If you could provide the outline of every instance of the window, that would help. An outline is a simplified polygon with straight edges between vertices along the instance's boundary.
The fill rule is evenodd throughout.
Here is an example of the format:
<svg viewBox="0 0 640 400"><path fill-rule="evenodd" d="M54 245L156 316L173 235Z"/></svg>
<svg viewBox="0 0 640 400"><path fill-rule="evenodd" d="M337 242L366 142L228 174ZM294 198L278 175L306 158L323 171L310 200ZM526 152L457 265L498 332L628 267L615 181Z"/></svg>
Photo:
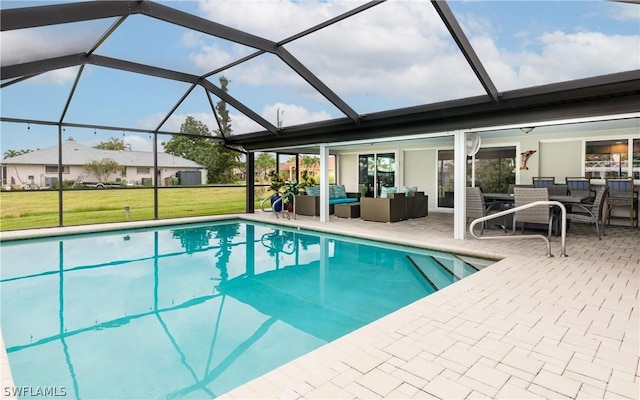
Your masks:
<svg viewBox="0 0 640 400"><path fill-rule="evenodd" d="M137 174L140 175L146 174L146 175L150 174L150 168L148 167L137 167Z"/></svg>
<svg viewBox="0 0 640 400"><path fill-rule="evenodd" d="M506 193L509 185L515 182L516 146L506 146L502 147L492 147L482 148L475 154L475 165L472 157L467 158L467 186L471 186L475 167L475 186L480 187L483 192L490 193ZM454 178L454 150L439 150L438 155L438 207L453 208Z"/></svg>
<svg viewBox="0 0 640 400"><path fill-rule="evenodd" d="M58 166L56 165L47 165L49 166L45 166L45 173L48 174L57 174L58 172ZM69 166L63 166L62 169L62 173L65 174L69 174L70 172Z"/></svg>
<svg viewBox="0 0 640 400"><path fill-rule="evenodd" d="M633 139L633 153L632 170L632 174L634 179L640 179L640 139Z"/></svg>
<svg viewBox="0 0 640 400"><path fill-rule="evenodd" d="M515 146L508 146L504 147L497 147L483 148L478 151L475 156L475 186L480 187L483 192L490 193L506 193L509 185L515 183L516 151ZM467 186L471 186L472 166L472 158L468 158L467 181Z"/></svg>
<svg viewBox="0 0 640 400"><path fill-rule="evenodd" d="M454 186L454 150L440 150L438 153L438 207L442 207L453 208L454 198L453 200Z"/></svg>
<svg viewBox="0 0 640 400"><path fill-rule="evenodd" d="M629 176L629 168L628 158L629 140L625 139L617 140L587 141L585 148L585 176L588 178L595 178L600 179L622 177Z"/></svg>

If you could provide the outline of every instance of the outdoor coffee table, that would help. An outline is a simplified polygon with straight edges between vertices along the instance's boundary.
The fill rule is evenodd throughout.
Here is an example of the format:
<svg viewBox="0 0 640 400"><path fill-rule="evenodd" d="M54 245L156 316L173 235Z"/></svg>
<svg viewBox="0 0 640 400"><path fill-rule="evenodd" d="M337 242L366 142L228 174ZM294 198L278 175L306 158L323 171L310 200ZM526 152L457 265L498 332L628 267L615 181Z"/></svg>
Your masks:
<svg viewBox="0 0 640 400"><path fill-rule="evenodd" d="M356 218L360 217L360 205L359 201L354 203L350 203L336 204L334 206L334 212L337 217L346 218Z"/></svg>

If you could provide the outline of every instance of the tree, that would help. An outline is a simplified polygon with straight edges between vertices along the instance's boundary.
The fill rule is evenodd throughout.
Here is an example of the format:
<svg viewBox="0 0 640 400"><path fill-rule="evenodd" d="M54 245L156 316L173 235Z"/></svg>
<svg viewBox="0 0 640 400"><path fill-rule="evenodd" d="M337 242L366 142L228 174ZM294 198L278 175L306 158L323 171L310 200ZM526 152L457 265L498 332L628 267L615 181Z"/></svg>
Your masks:
<svg viewBox="0 0 640 400"><path fill-rule="evenodd" d="M236 181L234 170L244 165L241 161L241 153L227 148L221 144L217 144L220 148L219 155L219 168L224 171L222 174L220 183L227 183ZM231 119L227 110L225 101L221 100L216 105L217 114L219 125L219 129L215 131L221 136L226 138L232 134ZM226 93L228 92L228 85L230 82L225 76L221 76L219 79L221 89Z"/></svg>
<svg viewBox="0 0 640 400"><path fill-rule="evenodd" d="M240 153L226 148L222 144L212 140L213 136L206 125L188 115L185 121L181 126L179 131L193 136L174 135L169 141L162 143L166 153L171 154L197 162L207 168L207 183L232 183L237 180L234 171L240 164ZM224 102L220 100L215 107L219 116L220 126L225 137L232 133L230 118ZM222 88L226 93L228 81L225 77L220 77ZM223 135L219 128L216 133Z"/></svg>
<svg viewBox="0 0 640 400"><path fill-rule="evenodd" d="M94 146L94 148L105 150L127 151L131 151L131 145L126 143L121 139L112 137L106 142L103 141Z"/></svg>
<svg viewBox="0 0 640 400"><path fill-rule="evenodd" d="M4 155L4 159L18 156L24 154L26 154L33 151L30 149L14 150L10 149L10 150L5 151Z"/></svg>
<svg viewBox="0 0 640 400"><path fill-rule="evenodd" d="M275 170L276 162L275 158L272 154L263 152L256 157L255 162L255 168L259 174L259 179L261 182L263 178L267 178L270 171Z"/></svg>
<svg viewBox="0 0 640 400"><path fill-rule="evenodd" d="M310 171L312 176L315 175L315 168L320 164L320 160L319 156L314 156L306 154L302 156L300 162L303 168Z"/></svg>
<svg viewBox="0 0 640 400"><path fill-rule="evenodd" d="M117 173L122 171L123 167L114 160L110 158L104 158L101 160L93 160L83 166L84 170L88 173L94 175L100 183L106 183L108 180L111 174Z"/></svg>

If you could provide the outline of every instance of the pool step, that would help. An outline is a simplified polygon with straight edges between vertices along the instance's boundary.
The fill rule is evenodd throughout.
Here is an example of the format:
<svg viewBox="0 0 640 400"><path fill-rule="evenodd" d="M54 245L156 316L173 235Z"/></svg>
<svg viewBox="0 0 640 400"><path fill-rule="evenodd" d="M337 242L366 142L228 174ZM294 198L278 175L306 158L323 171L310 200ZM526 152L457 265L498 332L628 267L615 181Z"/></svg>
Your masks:
<svg viewBox="0 0 640 400"><path fill-rule="evenodd" d="M435 291L439 290L461 279L478 271L478 268L460 259L454 259L441 257L422 255L406 255L407 259L416 270Z"/></svg>

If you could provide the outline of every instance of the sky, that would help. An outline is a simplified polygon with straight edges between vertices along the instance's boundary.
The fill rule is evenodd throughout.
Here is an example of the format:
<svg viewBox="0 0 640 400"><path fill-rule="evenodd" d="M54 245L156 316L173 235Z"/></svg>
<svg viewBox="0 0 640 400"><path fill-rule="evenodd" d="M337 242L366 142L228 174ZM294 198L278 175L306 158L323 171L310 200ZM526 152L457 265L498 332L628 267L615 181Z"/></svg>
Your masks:
<svg viewBox="0 0 640 400"><path fill-rule="evenodd" d="M483 89L428 1L387 1L350 18L283 46L359 114L369 113L484 94ZM449 1L450 6L499 91L503 91L640 68L640 5L602 1ZM155 129L190 87L186 84L88 65L84 70L66 114L63 110L79 69L75 67L54 71L0 89L0 109L3 117L22 118L147 129ZM140 15L131 16L96 50L98 54L201 76L256 50ZM265 54L223 72L230 81L229 94L275 125L289 126L345 116L275 55ZM169 1L162 4L277 42L365 3L360 1L221 0L217 1ZM1 65L30 61L62 52L68 54L87 51L116 19L109 19L79 23L0 33ZM36 149L57 145L56 127L0 123L0 149L3 154L10 149ZM206 123L211 131L217 129L205 91L198 86L160 128L164 131L177 131L188 114ZM63 134L89 146L116 136L132 146L133 150L150 151L153 143L149 134L91 129L65 128ZM230 106L233 134L257 131L263 128ZM26 1L1 1L2 9L51 3ZM219 74L208 78L218 86Z"/></svg>

